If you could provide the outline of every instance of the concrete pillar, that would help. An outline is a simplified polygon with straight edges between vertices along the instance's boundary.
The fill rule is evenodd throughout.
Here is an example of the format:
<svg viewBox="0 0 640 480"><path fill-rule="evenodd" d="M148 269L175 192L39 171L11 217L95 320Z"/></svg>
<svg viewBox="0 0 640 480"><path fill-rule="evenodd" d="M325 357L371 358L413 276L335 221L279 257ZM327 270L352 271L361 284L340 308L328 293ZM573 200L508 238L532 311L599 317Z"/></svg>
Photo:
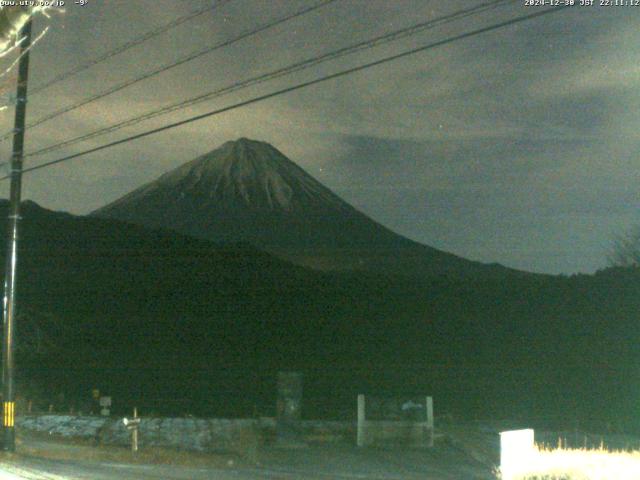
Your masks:
<svg viewBox="0 0 640 480"><path fill-rule="evenodd" d="M278 372L277 381L278 386L277 409L277 440L281 443L299 443L299 438L303 387L303 375L299 372Z"/></svg>
<svg viewBox="0 0 640 480"><path fill-rule="evenodd" d="M366 442L365 435L366 430L365 429L366 414L365 413L365 395L359 394L357 398L357 446L360 447L364 446Z"/></svg>

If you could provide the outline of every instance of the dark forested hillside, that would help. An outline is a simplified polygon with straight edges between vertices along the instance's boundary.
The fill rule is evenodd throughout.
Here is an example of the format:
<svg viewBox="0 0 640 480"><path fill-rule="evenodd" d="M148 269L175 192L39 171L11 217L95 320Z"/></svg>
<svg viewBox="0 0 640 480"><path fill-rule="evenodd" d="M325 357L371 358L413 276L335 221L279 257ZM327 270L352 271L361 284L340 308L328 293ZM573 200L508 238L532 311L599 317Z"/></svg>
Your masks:
<svg viewBox="0 0 640 480"><path fill-rule="evenodd" d="M640 272L627 269L608 270L592 276L499 278L457 281L441 279L419 280L369 274L322 274L294 266L245 245L219 245L160 230L150 230L107 219L78 217L48 211L28 202L23 213L19 276L19 383L34 385L51 397L63 391L68 403L82 404L93 387L113 395L116 411L136 405L148 412L208 415L244 415L273 413L276 371L295 368L305 373L304 415L334 417L352 413L356 393L428 393L435 397L436 412L478 417L496 417L560 415L564 418L621 422L635 415L640 390L639 359ZM43 338L40 348L32 347L34 337ZM6 217L6 203L1 203L0 216Z"/></svg>

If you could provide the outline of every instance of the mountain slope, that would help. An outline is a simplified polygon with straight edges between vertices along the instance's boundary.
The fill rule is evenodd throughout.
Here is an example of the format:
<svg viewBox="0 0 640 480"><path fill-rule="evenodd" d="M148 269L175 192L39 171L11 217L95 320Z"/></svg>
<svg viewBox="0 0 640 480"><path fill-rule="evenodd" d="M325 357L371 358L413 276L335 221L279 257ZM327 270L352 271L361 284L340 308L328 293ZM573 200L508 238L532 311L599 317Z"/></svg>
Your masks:
<svg viewBox="0 0 640 480"><path fill-rule="evenodd" d="M349 205L269 144L243 138L233 142L228 142L211 152L183 165L93 213L97 216L117 219L146 226L167 228L190 235L217 241L245 241L293 262L323 270L358 270L388 273L465 276L483 273L505 274L508 269L495 265L483 265L409 240L391 231Z"/></svg>

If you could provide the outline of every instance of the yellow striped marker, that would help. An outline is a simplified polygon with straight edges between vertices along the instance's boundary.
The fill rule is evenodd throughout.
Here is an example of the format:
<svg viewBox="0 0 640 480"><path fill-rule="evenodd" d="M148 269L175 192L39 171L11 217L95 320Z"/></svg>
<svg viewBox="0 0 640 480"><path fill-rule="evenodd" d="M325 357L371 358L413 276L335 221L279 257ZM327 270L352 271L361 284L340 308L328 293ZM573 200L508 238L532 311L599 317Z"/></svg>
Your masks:
<svg viewBox="0 0 640 480"><path fill-rule="evenodd" d="M3 427L14 427L15 421L15 402L3 402L3 410L4 414L3 421Z"/></svg>

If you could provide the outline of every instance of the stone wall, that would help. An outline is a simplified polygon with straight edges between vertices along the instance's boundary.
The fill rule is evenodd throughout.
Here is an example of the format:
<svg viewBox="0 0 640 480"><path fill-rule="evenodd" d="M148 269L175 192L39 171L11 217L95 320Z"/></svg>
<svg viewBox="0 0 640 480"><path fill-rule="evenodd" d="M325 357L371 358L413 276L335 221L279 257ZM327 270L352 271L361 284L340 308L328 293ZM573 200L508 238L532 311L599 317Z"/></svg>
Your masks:
<svg viewBox="0 0 640 480"><path fill-rule="evenodd" d="M141 417L139 431L139 444L141 449L147 446L167 447L183 450L207 452L228 452L267 443L273 440L275 433L275 418L241 419L167 418ZM97 444L126 446L130 444L130 433L124 425L121 418L93 416L80 416L47 414L18 416L16 420L17 429L45 433L53 436L71 438L81 438L91 440ZM354 443L355 439L355 422L301 421L300 425L302 440L311 443L319 443L345 441Z"/></svg>

